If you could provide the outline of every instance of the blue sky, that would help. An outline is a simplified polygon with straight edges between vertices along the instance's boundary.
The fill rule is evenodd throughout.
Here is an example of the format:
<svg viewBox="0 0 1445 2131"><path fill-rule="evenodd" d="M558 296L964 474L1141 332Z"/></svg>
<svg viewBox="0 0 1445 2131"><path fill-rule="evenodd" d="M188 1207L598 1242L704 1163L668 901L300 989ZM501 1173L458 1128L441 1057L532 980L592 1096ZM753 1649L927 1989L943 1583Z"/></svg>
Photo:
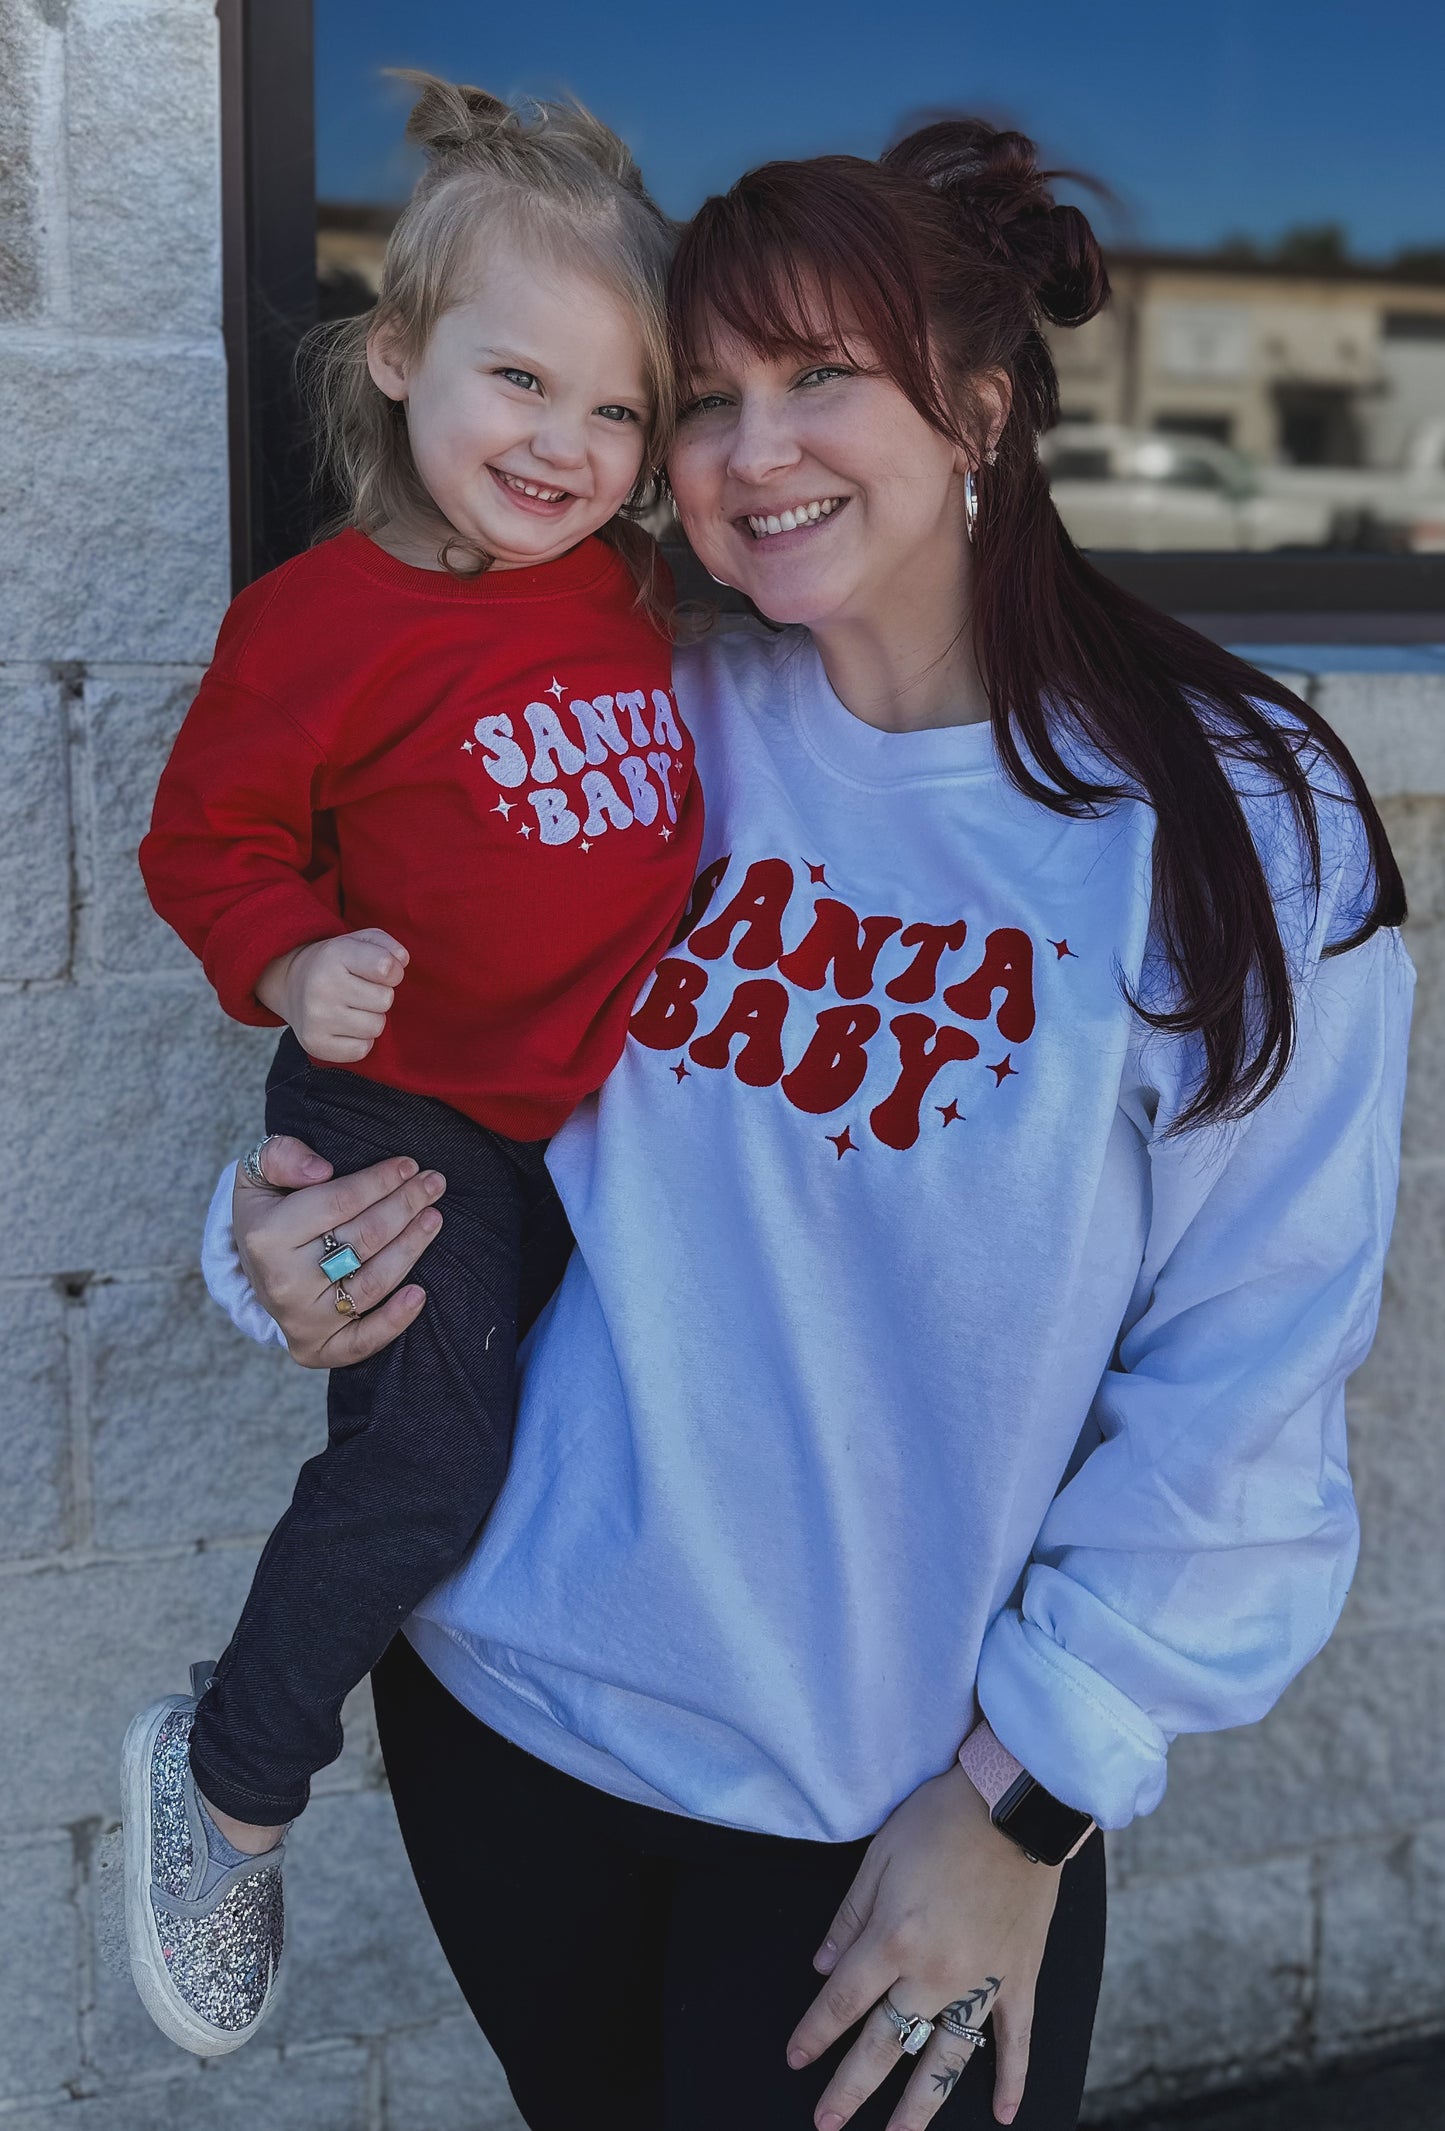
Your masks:
<svg viewBox="0 0 1445 2131"><path fill-rule="evenodd" d="M506 92L577 93L629 139L663 205L681 215L744 168L773 156L835 151L875 154L907 113L947 104L1004 116L1033 133L1052 159L1093 170L1121 195L1125 220L1099 218L1105 231L1147 243L1206 244L1233 230L1268 238L1297 223L1340 220L1363 255L1445 240L1445 4L1426 0L1214 0L1208 10L1164 0L921 0L692 0L537 0L509 7L479 0L316 0L319 191L323 197L359 200L404 197L412 170L400 141L406 98L378 75L386 64L418 65Z"/></svg>

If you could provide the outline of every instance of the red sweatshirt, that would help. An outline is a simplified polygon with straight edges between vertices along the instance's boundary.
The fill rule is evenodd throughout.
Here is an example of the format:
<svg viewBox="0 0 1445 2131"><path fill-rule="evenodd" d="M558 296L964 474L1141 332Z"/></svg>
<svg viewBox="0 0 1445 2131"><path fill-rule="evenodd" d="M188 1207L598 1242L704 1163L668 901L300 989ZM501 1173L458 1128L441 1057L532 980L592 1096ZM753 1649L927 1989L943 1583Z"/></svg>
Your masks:
<svg viewBox="0 0 1445 2131"><path fill-rule="evenodd" d="M444 1101L510 1138L548 1137L617 1062L636 995L673 934L695 871L703 817L692 747L671 698L669 645L636 605L632 577L615 553L594 537L554 562L464 580L407 566L350 530L296 558L243 591L224 620L214 660L164 770L140 862L155 909L200 957L226 1011L241 1022L279 1026L254 991L271 961L302 944L376 925L396 936L412 956L382 1035L355 1072Z"/></svg>

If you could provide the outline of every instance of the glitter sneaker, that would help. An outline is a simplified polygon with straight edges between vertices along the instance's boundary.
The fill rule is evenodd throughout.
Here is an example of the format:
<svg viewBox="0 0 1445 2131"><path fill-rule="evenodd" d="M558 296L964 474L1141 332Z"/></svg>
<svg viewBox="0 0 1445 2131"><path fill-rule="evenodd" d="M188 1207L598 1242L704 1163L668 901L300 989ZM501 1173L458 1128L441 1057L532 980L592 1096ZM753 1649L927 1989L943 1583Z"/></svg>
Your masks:
<svg viewBox="0 0 1445 2131"><path fill-rule="evenodd" d="M126 1936L132 1977L149 2014L167 2037L198 2056L220 2056L238 2048L254 2034L275 2002L283 1941L282 1853L284 1842L213 1877L202 1810L190 1772L188 1746L197 1700L213 1668L194 1666L191 1696L169 1696L136 1715L126 1733L122 1756Z"/></svg>

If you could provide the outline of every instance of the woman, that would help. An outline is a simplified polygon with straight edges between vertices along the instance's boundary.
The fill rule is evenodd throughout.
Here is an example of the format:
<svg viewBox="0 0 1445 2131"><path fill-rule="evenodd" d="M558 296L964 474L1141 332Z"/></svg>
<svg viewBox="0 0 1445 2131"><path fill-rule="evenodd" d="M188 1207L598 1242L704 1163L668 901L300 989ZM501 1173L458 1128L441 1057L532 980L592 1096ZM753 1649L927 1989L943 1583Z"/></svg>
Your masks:
<svg viewBox="0 0 1445 2131"><path fill-rule="evenodd" d="M696 553L776 624L721 628L677 662L709 807L702 871L679 939L635 1013L627 1055L549 1157L579 1247L529 1355L511 1475L473 1555L431 1596L375 1675L380 1726L404 1836L443 1946L534 2128L614 2121L669 2131L1012 2122L1050 2131L1076 2122L1103 1945L1102 1828L1157 1805L1171 1737L1257 1719L1332 1629L1357 1544L1343 1445L1342 1383L1369 1345L1393 1197L1411 971L1395 932L1404 896L1379 820L1341 744L1290 694L1096 576L1060 529L1035 456L1057 392L1038 322L1082 323L1108 294L1088 223L1054 201L1022 138L963 120L924 128L882 158L772 165L706 205L683 239L672 286L686 409L669 474ZM442 1181L395 1164L284 1197L241 1185L234 1220L249 1275L300 1360L331 1365L383 1345L423 1302L405 1278L435 1224ZM368 1319L339 1329L316 1254L330 1230L368 1261L351 1286ZM270 1183L307 1182L299 1148L270 1144Z"/></svg>

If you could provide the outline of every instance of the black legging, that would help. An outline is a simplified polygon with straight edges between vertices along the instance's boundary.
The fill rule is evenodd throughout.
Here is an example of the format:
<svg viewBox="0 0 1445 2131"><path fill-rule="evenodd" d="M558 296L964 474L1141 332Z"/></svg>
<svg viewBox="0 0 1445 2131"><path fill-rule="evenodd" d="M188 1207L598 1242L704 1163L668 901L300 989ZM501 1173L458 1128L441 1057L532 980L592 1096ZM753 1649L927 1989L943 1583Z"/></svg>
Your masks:
<svg viewBox="0 0 1445 2131"><path fill-rule="evenodd" d="M530 2131L808 2131L824 2086L852 2037L802 2073L787 2068L784 2043L821 1985L811 1959L855 1873L866 1843L824 1844L733 1831L621 1801L556 1771L500 1738L450 1696L400 1637L373 1673L381 1745L408 1854L432 1923L466 2000L500 2059ZM1072 2131L1077 2121L1102 1965L1105 1916L1104 1846L1096 1836L1065 1871L1039 1983L1030 2070L1016 2131ZM992 2124L993 2046L980 2050L934 2120L945 2131ZM850 2131L882 2131L907 2075L904 2067L851 2119Z"/></svg>

